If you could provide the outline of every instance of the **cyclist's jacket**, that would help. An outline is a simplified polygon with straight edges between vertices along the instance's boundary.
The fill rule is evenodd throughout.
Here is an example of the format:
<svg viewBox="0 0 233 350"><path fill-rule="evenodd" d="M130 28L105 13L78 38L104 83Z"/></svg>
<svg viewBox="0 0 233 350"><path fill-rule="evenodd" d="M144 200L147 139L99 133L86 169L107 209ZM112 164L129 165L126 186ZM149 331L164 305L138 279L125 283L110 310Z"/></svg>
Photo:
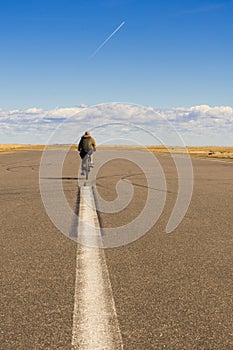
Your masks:
<svg viewBox="0 0 233 350"><path fill-rule="evenodd" d="M95 138L93 138L89 135L83 135L79 143L78 147L78 151L85 151L85 153L89 153L87 152L89 151L96 147L96 143L94 139Z"/></svg>

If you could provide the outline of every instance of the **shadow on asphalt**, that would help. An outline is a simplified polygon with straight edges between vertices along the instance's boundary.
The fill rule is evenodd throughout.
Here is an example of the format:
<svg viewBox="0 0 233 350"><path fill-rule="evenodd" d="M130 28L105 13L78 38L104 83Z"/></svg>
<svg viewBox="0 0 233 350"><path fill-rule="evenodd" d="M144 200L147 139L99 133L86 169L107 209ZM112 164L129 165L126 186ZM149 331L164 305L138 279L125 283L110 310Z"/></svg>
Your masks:
<svg viewBox="0 0 233 350"><path fill-rule="evenodd" d="M80 178L74 177L76 178L68 177L64 177L58 178L60 177L56 178L43 178L42 176L42 179L53 180L77 180L75 181L82 179Z"/></svg>
<svg viewBox="0 0 233 350"><path fill-rule="evenodd" d="M80 188L78 185L78 188L76 200L75 209L73 214L73 218L69 234L69 237L73 239L77 240L78 234L78 219L79 215L80 201Z"/></svg>

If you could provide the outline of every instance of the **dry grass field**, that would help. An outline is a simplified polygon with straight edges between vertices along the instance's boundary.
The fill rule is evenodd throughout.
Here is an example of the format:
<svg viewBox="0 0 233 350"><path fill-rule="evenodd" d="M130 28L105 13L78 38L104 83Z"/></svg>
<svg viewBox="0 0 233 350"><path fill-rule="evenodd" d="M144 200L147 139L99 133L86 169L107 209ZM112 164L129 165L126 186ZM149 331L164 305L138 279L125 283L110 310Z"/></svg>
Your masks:
<svg viewBox="0 0 233 350"><path fill-rule="evenodd" d="M42 145L32 145L14 144L0 144L0 154L3 153L12 153L19 150L43 150L44 148L44 146Z"/></svg>
<svg viewBox="0 0 233 350"><path fill-rule="evenodd" d="M192 147L188 148L191 155L198 156L202 156L211 158L215 158L232 159L233 161L233 147Z"/></svg>
<svg viewBox="0 0 233 350"><path fill-rule="evenodd" d="M188 151L191 156L209 158L216 158L228 160L233 160L233 147L204 146L206 147L187 147ZM34 145L12 144L0 144L0 154L7 153L13 153L17 151L24 150L42 150L46 147L43 145ZM164 146L148 146L147 148L151 151L155 153L159 153L166 154L170 152L180 154L178 153L183 153L182 149L175 147L169 147L169 149ZM140 149L140 147L134 146L101 146L100 149L112 148L123 149ZM55 145L48 147L52 149L56 149L64 146ZM77 150L77 145L72 145L70 149Z"/></svg>
<svg viewBox="0 0 233 350"><path fill-rule="evenodd" d="M222 159L233 160L233 147L228 147L208 146L210 147L207 146L203 147L187 147L188 153L192 156L208 158L218 158ZM153 152L158 153L168 153L168 149L165 147L150 146L148 149ZM169 150L173 153L183 153L182 149L180 149L177 147L169 147Z"/></svg>

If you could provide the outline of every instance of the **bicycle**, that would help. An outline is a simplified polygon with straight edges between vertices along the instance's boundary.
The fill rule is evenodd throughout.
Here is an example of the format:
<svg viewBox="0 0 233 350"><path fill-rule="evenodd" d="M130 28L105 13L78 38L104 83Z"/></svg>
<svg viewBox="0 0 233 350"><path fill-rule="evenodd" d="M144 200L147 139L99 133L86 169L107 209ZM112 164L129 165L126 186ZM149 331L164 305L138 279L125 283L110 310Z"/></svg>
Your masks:
<svg viewBox="0 0 233 350"><path fill-rule="evenodd" d="M87 181L88 179L88 178L90 170L90 164L91 160L90 155L88 152L84 158L83 162L83 166L84 174Z"/></svg>
<svg viewBox="0 0 233 350"><path fill-rule="evenodd" d="M81 175L86 177L84 178L87 180L88 180L90 169L93 165L91 156L96 150L94 147L92 150L88 151L88 153L87 154L84 150L85 154L83 158L83 156L81 156L82 160L82 170ZM81 154L82 150L80 153Z"/></svg>

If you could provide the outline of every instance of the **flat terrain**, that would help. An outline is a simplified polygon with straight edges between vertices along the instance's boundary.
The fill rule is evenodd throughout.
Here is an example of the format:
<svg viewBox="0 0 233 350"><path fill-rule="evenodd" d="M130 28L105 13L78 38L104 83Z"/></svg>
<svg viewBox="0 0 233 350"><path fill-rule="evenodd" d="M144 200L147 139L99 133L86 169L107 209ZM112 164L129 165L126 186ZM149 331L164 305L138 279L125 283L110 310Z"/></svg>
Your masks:
<svg viewBox="0 0 233 350"><path fill-rule="evenodd" d="M169 235L165 233L165 228L175 202L178 190L176 169L170 157L166 155L157 155L166 175L167 185L167 201L164 211L156 225L142 238L127 246L104 250L114 297L119 324L125 350L146 350L159 349L178 350L182 349L199 350L233 350L232 316L233 264L233 226L232 215L233 193L233 162L192 158L194 173L194 189L192 201L185 218L173 233ZM46 213L41 200L39 188L39 168L42 151L20 151L13 153L0 154L0 201L1 223L0 229L1 245L1 331L0 348L5 350L50 349L71 349L72 325L74 302L75 268L77 246L75 242L61 234L52 223ZM127 176L134 186L134 198L127 209L116 214L100 213L103 226L114 227L132 220L144 206L147 193L147 185L144 177L137 167L124 160L114 160L103 167L97 177L97 188L105 200L112 200L116 197L115 184L122 178ZM65 161L62 175L64 191L72 209L76 208L79 160L76 152L70 151ZM161 191L158 186L154 191Z"/></svg>
<svg viewBox="0 0 233 350"><path fill-rule="evenodd" d="M233 160L233 147L228 147L210 146L200 147L187 147L187 150L191 156L213 159ZM42 150L46 147L43 145L31 145L9 144L0 144L0 153L8 153L15 152L21 150ZM170 151L173 153L185 152L177 147L169 147L169 149L164 146L148 146L149 150L155 153L166 154ZM126 148L131 149L138 148L140 147L125 146L118 147L124 149ZM72 149L75 150L77 149L77 145L72 145ZM107 148L114 149L116 148L116 146L110 146L112 147L107 146ZM52 149L57 147L55 146L49 146ZM102 148L106 148L106 146L102 146Z"/></svg>

